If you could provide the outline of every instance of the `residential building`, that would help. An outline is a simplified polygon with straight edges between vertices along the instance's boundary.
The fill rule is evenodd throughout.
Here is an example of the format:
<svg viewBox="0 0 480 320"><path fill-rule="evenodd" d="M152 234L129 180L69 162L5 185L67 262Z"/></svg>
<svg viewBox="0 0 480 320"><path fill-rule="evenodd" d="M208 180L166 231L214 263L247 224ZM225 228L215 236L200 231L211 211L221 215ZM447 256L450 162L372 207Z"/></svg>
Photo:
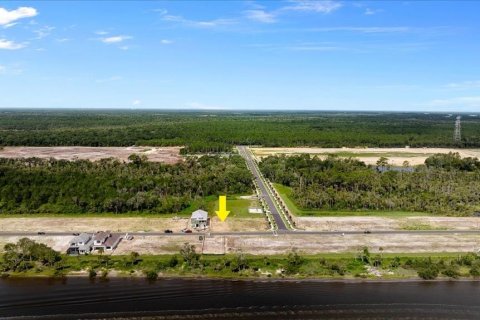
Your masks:
<svg viewBox="0 0 480 320"><path fill-rule="evenodd" d="M197 210L192 213L191 218L191 226L192 228L201 229L205 229L209 226L208 212L207 212L203 210Z"/></svg>

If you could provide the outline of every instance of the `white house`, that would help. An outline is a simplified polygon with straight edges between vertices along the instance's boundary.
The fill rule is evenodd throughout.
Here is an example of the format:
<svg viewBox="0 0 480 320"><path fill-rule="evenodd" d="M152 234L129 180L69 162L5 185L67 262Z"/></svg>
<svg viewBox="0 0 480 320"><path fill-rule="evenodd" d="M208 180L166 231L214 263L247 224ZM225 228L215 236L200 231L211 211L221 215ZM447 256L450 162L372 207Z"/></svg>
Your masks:
<svg viewBox="0 0 480 320"><path fill-rule="evenodd" d="M203 210L197 210L192 213L191 218L191 227L193 228L200 229L204 229L208 227L208 212L207 212Z"/></svg>

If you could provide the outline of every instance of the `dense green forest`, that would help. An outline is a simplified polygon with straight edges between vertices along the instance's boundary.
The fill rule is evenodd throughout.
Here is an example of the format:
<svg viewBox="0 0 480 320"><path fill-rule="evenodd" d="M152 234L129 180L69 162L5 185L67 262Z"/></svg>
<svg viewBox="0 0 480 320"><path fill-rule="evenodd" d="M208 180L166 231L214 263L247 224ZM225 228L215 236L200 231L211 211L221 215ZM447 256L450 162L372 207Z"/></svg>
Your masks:
<svg viewBox="0 0 480 320"><path fill-rule="evenodd" d="M223 194L234 194L252 192L252 179L243 159L239 156L224 158L217 156L203 156L199 158L187 158L184 162L174 165L168 165L147 161L135 155L128 164L111 159L107 159L96 162L85 161L43 160L35 158L13 160L9 159L0 159L0 213L90 213L111 212L115 213L134 212L157 213L176 213L188 207L195 201L200 205L205 196Z"/></svg>
<svg viewBox="0 0 480 320"><path fill-rule="evenodd" d="M0 145L56 146L65 145L100 146L119 146L142 145L170 146L177 145L185 146L184 153L230 151L232 146L239 144L273 146L306 146L337 147L344 146L397 147L443 146L480 147L480 118L464 115L462 122L462 142L456 145L453 140L454 121L455 117L443 114L403 113L358 113L336 112L279 112L275 113L259 112L191 112L147 111L63 111L56 110L46 111L16 111L2 110L0 114Z"/></svg>
<svg viewBox="0 0 480 320"><path fill-rule="evenodd" d="M417 166L413 172L392 170L380 173L376 168L354 159L342 159L331 156L324 160L306 155L288 157L278 156L265 158L260 164L261 170L271 181L292 187L292 197L296 204L303 209L344 210L387 210L427 212L437 214L460 215L471 215L476 211L480 211L480 162L475 158L460 159L459 155L454 153L446 155L434 155L426 160L427 165Z"/></svg>

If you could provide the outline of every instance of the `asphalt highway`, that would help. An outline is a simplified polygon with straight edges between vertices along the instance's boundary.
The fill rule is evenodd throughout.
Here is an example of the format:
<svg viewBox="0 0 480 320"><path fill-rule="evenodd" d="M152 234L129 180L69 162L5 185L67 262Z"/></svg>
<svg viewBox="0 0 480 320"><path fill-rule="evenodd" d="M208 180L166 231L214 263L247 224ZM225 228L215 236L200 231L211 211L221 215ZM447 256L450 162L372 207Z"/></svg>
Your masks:
<svg viewBox="0 0 480 320"><path fill-rule="evenodd" d="M256 166L249 150L244 146L237 146L241 156L244 157L248 164L248 166L254 176L261 193L262 198L263 198L268 206L272 216L274 219L279 231L287 231L288 229L285 224L280 215L275 205L271 195L267 192L267 188L264 182L261 178L262 174L261 174Z"/></svg>
<svg viewBox="0 0 480 320"><path fill-rule="evenodd" d="M366 236L373 235L393 235L397 234L418 235L444 235L467 234L480 235L480 230L399 230L374 230L366 232L364 231L301 231L279 230L274 233L270 231L240 232L217 232L205 233L201 232L187 233L183 233L179 232L175 233L153 232L128 232L129 235L136 236L165 236L169 237L182 236L259 236L292 235L357 235L362 234ZM73 236L74 233L81 233L79 232L43 232L40 234L37 232L8 232L2 231L0 233L0 237L13 236ZM88 233L95 233L95 230Z"/></svg>

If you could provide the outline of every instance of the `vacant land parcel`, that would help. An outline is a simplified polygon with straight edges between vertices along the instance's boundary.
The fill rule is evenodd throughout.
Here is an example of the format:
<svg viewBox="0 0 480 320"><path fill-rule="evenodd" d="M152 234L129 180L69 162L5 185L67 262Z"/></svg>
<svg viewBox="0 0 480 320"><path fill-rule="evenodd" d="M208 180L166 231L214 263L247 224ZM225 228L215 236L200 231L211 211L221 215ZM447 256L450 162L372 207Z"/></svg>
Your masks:
<svg viewBox="0 0 480 320"><path fill-rule="evenodd" d="M91 147L67 146L59 147L5 147L0 150L0 158L29 158L33 157L45 159L53 158L57 160L85 160L96 161L108 158L114 158L123 161L127 161L129 156L133 154L144 155L150 161L170 164L179 163L182 159L180 155L180 147L163 147L161 148L155 147Z"/></svg>
<svg viewBox="0 0 480 320"><path fill-rule="evenodd" d="M279 155L292 155L309 154L313 156L317 156L324 158L330 155L334 155L345 158L351 157L372 165L376 164L379 158L384 157L388 158L390 164L394 166L402 166L406 160L409 165L419 165L424 163L427 158L435 154L447 154L451 152L459 153L461 157L475 157L480 158L480 149L465 149L443 148L315 148L300 147L296 148L250 148L258 161L265 157Z"/></svg>

